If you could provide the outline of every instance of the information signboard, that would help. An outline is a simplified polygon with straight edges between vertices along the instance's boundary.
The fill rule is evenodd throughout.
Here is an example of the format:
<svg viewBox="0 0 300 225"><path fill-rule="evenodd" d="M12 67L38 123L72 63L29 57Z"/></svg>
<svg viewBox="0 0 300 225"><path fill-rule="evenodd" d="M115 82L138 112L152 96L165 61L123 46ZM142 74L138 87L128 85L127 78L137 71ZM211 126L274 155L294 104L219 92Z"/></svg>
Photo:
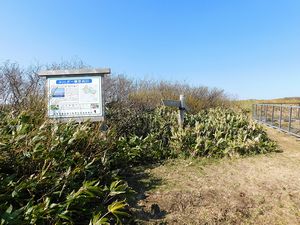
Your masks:
<svg viewBox="0 0 300 225"><path fill-rule="evenodd" d="M48 78L48 91L49 95L48 102L48 115L50 118L65 117L69 117L67 118L82 116L80 117L93 116L103 116L101 86L101 77L86 77L78 77L58 78L54 77L52 78Z"/></svg>
<svg viewBox="0 0 300 225"><path fill-rule="evenodd" d="M102 84L103 74L98 70L77 70L75 71L48 71L40 73L40 76L46 76L47 81L48 99L48 117L65 121L71 120L82 121L90 119L92 121L96 121L103 120L104 116L104 112L102 90ZM110 72L110 70L108 70L106 74Z"/></svg>

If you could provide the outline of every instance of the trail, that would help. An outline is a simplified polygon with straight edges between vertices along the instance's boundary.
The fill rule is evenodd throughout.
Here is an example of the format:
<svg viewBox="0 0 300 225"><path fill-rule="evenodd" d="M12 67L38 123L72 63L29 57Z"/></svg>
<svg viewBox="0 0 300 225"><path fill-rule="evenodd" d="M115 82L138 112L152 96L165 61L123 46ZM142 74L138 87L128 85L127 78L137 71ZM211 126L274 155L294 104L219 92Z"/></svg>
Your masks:
<svg viewBox="0 0 300 225"><path fill-rule="evenodd" d="M149 183L151 187L151 179L159 182L145 192L143 199L137 202L137 214L141 224L263 224L300 224L300 141L283 133L268 128L269 136L278 142L282 152L237 159L209 160L174 160L162 165L146 170L146 174L150 177Z"/></svg>

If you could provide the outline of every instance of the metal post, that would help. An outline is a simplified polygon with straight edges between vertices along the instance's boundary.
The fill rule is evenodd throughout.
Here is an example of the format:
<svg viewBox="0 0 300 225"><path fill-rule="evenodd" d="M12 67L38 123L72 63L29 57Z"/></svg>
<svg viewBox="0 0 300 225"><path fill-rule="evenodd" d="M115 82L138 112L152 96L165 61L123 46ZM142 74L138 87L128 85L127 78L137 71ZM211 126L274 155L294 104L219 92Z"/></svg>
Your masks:
<svg viewBox="0 0 300 225"><path fill-rule="evenodd" d="M282 128L282 104L280 107L280 111L279 122L279 128Z"/></svg>
<svg viewBox="0 0 300 225"><path fill-rule="evenodd" d="M291 132L291 128L292 116L292 107L290 107L289 114L289 122L288 131Z"/></svg>
<svg viewBox="0 0 300 225"><path fill-rule="evenodd" d="M262 121L262 115L263 111L262 110L263 106L261 104L260 107L260 119L258 120Z"/></svg>
<svg viewBox="0 0 300 225"><path fill-rule="evenodd" d="M300 106L299 104L298 113L298 119L300 125Z"/></svg>
<svg viewBox="0 0 300 225"><path fill-rule="evenodd" d="M180 95L180 104L178 118L178 122L181 127L182 127L184 123L184 119L185 103L185 99L184 95Z"/></svg>
<svg viewBox="0 0 300 225"><path fill-rule="evenodd" d="M265 123L267 123L268 109L268 105L265 105Z"/></svg>
<svg viewBox="0 0 300 225"><path fill-rule="evenodd" d="M259 118L257 117L258 107L256 103L255 108L256 108L255 111L255 119Z"/></svg>
<svg viewBox="0 0 300 225"><path fill-rule="evenodd" d="M272 114L271 123L273 126L274 120L274 116L275 106L273 104L272 109Z"/></svg>

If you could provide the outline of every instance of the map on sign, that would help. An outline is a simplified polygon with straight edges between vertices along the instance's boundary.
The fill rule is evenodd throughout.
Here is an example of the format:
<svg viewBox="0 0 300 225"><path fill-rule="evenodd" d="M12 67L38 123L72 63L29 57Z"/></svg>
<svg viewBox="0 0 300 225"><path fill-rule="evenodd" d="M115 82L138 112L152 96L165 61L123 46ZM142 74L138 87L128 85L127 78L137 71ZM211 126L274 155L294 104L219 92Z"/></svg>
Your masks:
<svg viewBox="0 0 300 225"><path fill-rule="evenodd" d="M48 103L48 113L49 117L56 118L60 118L84 117L103 116L102 105L101 82L101 77L97 76L89 77L84 76L82 77L52 77L47 79L48 85L49 100Z"/></svg>

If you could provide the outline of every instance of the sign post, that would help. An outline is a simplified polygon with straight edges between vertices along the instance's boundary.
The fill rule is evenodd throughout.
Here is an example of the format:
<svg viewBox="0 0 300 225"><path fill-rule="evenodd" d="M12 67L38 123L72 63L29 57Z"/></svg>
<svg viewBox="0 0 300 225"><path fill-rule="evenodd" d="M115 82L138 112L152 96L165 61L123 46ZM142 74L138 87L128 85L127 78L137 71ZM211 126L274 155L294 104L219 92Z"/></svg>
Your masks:
<svg viewBox="0 0 300 225"><path fill-rule="evenodd" d="M103 89L103 77L108 74L110 74L110 69L80 69L78 70L54 70L40 71L38 75L46 78L48 101L48 107L47 114L49 118L56 119L63 122L73 120L80 122L87 120L94 121L100 121L104 120L104 112Z"/></svg>
<svg viewBox="0 0 300 225"><path fill-rule="evenodd" d="M178 111L179 115L178 120L180 126L183 126L184 120L184 113L186 109L185 103L185 99L184 95L180 95L180 106Z"/></svg>
<svg viewBox="0 0 300 225"><path fill-rule="evenodd" d="M165 106L174 107L178 108L178 122L181 127L183 126L184 120L184 113L186 109L185 100L185 99L184 95L180 95L180 99L179 101L177 100L162 100L162 101Z"/></svg>

